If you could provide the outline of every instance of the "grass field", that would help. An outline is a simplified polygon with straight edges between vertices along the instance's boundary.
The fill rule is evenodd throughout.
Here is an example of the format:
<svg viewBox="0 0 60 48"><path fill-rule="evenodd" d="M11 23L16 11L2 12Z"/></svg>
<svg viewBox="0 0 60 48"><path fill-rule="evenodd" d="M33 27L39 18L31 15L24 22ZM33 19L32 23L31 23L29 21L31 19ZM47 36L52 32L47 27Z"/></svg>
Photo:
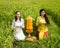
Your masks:
<svg viewBox="0 0 60 48"><path fill-rule="evenodd" d="M27 19L25 18L29 15L30 15L35 19L37 19L35 18L39 16L39 10L42 8L46 9L47 14L50 21L50 26L48 27L49 29L49 36L45 38L42 40L37 40L33 42L26 41L26 40L18 42L15 42L14 48L60 48L60 29L59 31L60 27L60 19L59 21L60 17L60 0L0 0L0 48L13 48L13 44L14 40L13 33L11 27L11 23L14 18L15 14L13 13L17 10L19 10L21 13L22 19L23 17L25 21ZM32 35L36 35L36 34L35 30ZM35 20L34 22L34 29L36 27L35 24ZM26 32L24 28L24 32L26 36Z"/></svg>

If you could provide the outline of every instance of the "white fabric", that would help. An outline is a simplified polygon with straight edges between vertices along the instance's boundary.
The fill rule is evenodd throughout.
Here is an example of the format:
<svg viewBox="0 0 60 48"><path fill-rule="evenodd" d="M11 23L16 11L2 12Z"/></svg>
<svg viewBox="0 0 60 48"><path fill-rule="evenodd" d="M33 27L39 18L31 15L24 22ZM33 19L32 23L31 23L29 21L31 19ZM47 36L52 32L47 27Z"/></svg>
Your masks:
<svg viewBox="0 0 60 48"><path fill-rule="evenodd" d="M13 19L12 26L14 26L14 36L16 40L24 40L25 38L25 36L22 29L23 27L24 29L24 20L22 18L20 22L17 22L14 20ZM17 28L15 27L18 26L22 26L22 28Z"/></svg>

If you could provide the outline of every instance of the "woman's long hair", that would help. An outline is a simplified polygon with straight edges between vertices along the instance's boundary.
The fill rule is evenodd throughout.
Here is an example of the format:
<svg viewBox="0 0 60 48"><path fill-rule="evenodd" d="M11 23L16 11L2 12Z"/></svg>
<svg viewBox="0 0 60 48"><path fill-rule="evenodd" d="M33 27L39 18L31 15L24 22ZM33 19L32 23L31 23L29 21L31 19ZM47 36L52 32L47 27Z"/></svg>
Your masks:
<svg viewBox="0 0 60 48"><path fill-rule="evenodd" d="M17 21L17 16L15 16L15 21ZM15 14L18 14L16 13L21 11L16 11ZM21 22L21 15L19 19Z"/></svg>
<svg viewBox="0 0 60 48"><path fill-rule="evenodd" d="M45 9L41 9L40 11L40 15L41 17L41 12L44 11L45 11L45 16L44 14L45 20L47 23L47 24L51 24L50 23L47 16L46 17L46 13Z"/></svg>

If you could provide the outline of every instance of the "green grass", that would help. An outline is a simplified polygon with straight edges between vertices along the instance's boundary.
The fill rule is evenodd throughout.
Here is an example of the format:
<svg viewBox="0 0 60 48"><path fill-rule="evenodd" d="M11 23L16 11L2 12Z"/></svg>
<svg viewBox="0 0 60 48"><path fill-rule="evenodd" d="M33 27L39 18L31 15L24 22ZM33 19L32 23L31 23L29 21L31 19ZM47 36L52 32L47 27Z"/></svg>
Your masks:
<svg viewBox="0 0 60 48"><path fill-rule="evenodd" d="M45 38L42 40L37 40L33 42L26 41L26 40L18 42L15 42L14 48L60 48L60 32L59 34L60 30L59 32L60 26L59 28L60 24L60 20L59 22L60 16L60 0L0 0L0 48L13 48L14 39L13 34L11 27L12 20L14 19L15 14L14 14L16 10L19 10L21 13L22 19L23 17L26 22L26 18L29 14L30 15L35 19L37 19L35 18L39 16L39 11L41 8L45 8L47 12L47 14L49 18L50 22L50 26L48 26L49 30L49 36ZM35 30L32 35L36 35ZM34 29L36 27L35 24L35 20L34 23ZM24 31L25 35L26 35L25 29Z"/></svg>

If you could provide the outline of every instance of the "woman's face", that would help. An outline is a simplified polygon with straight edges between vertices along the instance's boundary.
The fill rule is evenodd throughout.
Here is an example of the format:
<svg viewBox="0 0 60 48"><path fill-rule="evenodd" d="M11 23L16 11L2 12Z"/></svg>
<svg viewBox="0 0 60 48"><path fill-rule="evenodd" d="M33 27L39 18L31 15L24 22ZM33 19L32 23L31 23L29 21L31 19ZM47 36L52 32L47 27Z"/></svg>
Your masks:
<svg viewBox="0 0 60 48"><path fill-rule="evenodd" d="M41 16L44 16L45 15L45 11L42 11L41 14Z"/></svg>
<svg viewBox="0 0 60 48"><path fill-rule="evenodd" d="M20 12L17 12L16 14L17 18L20 17Z"/></svg>

